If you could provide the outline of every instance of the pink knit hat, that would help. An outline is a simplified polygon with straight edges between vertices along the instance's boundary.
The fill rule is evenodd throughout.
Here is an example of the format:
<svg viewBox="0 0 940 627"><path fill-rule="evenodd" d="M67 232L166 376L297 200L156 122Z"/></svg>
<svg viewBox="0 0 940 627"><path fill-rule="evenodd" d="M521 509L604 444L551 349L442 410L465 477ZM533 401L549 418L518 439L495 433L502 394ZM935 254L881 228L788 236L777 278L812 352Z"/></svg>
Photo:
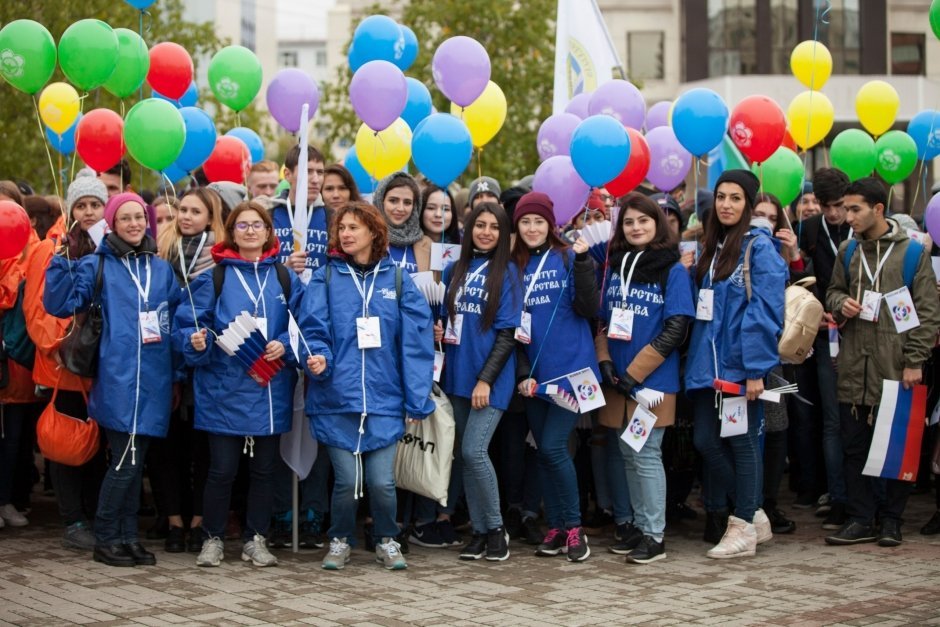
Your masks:
<svg viewBox="0 0 940 627"><path fill-rule="evenodd" d="M148 226L148 232L152 237L156 237L157 232L156 221L156 215L153 207L149 205L137 194L133 192L123 192L110 198L107 203L104 210L104 218L111 230L113 231L116 212L122 205L128 202L133 202L139 204L144 210L147 216Z"/></svg>

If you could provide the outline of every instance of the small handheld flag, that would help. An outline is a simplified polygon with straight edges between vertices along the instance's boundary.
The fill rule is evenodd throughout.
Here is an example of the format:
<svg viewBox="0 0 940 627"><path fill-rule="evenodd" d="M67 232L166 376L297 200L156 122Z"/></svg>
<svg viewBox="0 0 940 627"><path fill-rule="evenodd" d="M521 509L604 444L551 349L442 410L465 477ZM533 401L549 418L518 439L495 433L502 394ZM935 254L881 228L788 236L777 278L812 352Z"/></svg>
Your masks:
<svg viewBox="0 0 940 627"><path fill-rule="evenodd" d="M248 375L263 387L267 386L276 374L284 367L283 360L266 361L265 356L265 348L267 341L252 316L243 311L232 321L224 332L217 336L216 342L222 350L239 361L246 369Z"/></svg>
<svg viewBox="0 0 940 627"><path fill-rule="evenodd" d="M867 461L862 471L862 475L912 482L916 482L920 459L921 444L925 426L927 391L926 385L916 385L906 391L899 381L884 380L881 401L874 426L872 440Z"/></svg>

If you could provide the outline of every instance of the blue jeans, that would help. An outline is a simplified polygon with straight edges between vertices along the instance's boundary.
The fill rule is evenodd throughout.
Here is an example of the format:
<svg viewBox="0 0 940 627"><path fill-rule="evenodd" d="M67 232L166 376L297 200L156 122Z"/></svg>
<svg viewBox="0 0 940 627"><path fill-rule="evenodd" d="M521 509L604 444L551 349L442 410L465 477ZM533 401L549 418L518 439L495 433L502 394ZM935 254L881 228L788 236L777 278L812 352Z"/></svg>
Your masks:
<svg viewBox="0 0 940 627"><path fill-rule="evenodd" d="M503 523L501 515L497 480L494 468L488 453L488 447L503 412L491 406L478 410L472 409L470 399L453 395L451 401L454 412L457 433L461 446L461 455L463 463L463 477L468 506L474 533L483 534L490 530L502 527Z"/></svg>
<svg viewBox="0 0 940 627"><path fill-rule="evenodd" d="M665 529L666 485L666 476L662 461L662 444L665 428L654 428L639 453L635 451L621 439L618 439L620 450L625 462L624 467L634 518L634 525L645 534L661 540Z"/></svg>
<svg viewBox="0 0 940 627"><path fill-rule="evenodd" d="M432 499L416 494L414 498L414 518L416 523L420 525L435 521L439 515L451 516L455 511L458 502L463 495L463 481L461 456L455 448L453 457L448 492L447 504L443 507Z"/></svg>
<svg viewBox="0 0 940 627"><path fill-rule="evenodd" d="M397 510L397 500L395 487L394 466L397 442L382 449L361 453L363 479L367 489L371 515L373 519L375 538L396 537L401 531L396 522ZM331 525L328 533L330 538L345 538L350 545L355 545L355 522L359 502L356 495L357 460L353 452L328 445L327 451L334 470L335 480L332 498Z"/></svg>
<svg viewBox="0 0 940 627"><path fill-rule="evenodd" d="M105 429L106 437L111 449L111 460L100 489L94 528L96 544L102 546L134 543L138 541L138 513L144 464L151 437L140 435L134 437L135 452L128 449L131 434Z"/></svg>
<svg viewBox="0 0 940 627"><path fill-rule="evenodd" d="M568 447L569 438L580 416L551 403L535 398L526 399L526 408L529 424L537 444L537 457L539 464L546 520L550 528L559 529L568 529L581 526L580 505L576 472Z"/></svg>
<svg viewBox="0 0 940 627"><path fill-rule="evenodd" d="M703 493L706 511L714 512L728 508L729 501L734 501L734 515L748 523L752 522L754 513L762 505L763 463L759 440L763 425L762 401L747 402L748 422L748 433L725 438L720 437L720 422L719 409L715 407L715 393L710 390L697 390L691 394L694 410L694 426L693 439L695 447L703 457Z"/></svg>
<svg viewBox="0 0 940 627"><path fill-rule="evenodd" d="M635 515L629 485L624 479L625 460L620 448L619 432L617 429L604 427L606 434L606 455L605 474L611 500L614 521L618 525L634 521Z"/></svg>
<svg viewBox="0 0 940 627"><path fill-rule="evenodd" d="M331 466L330 459L325 446L321 444L318 448L317 457L307 477L299 482L299 510L303 519L307 511L311 509L322 514L330 511L328 483ZM292 511L292 492L293 472L278 454L275 472L274 495L273 510L275 514L284 514Z"/></svg>
<svg viewBox="0 0 940 627"><path fill-rule="evenodd" d="M848 500L844 471L840 412L837 397L837 375L829 354L828 335L822 333L817 335L814 348L816 356L822 419L822 444L829 496L832 502L844 503Z"/></svg>
<svg viewBox="0 0 940 627"><path fill-rule="evenodd" d="M209 433L210 465L206 482L203 503L204 515L203 526L208 537L223 538L230 506L232 487L246 443L244 436L238 436ZM269 528L273 505L275 464L279 458L279 435L266 436L254 436L253 457L249 457L249 482L246 503L246 524L243 529L243 540L248 541L256 534L266 535Z"/></svg>

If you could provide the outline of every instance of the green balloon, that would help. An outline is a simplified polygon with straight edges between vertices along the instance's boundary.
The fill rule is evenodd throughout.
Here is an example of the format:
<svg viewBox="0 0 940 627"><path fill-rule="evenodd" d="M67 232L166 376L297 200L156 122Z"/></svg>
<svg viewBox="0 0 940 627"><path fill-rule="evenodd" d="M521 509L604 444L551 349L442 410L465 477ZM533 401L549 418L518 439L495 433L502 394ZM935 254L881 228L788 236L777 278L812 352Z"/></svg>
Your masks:
<svg viewBox="0 0 940 627"><path fill-rule="evenodd" d="M852 182L863 177L870 176L876 164L875 142L868 133L859 129L847 129L838 134L832 143L830 151L833 166L844 172Z"/></svg>
<svg viewBox="0 0 940 627"><path fill-rule="evenodd" d="M56 61L56 50L54 38L44 26L32 20L22 19L7 23L0 31L0 73L13 87L31 95L41 90L54 73Z"/></svg>
<svg viewBox="0 0 940 627"><path fill-rule="evenodd" d="M917 159L917 147L915 141L905 132L898 130L893 130L882 135L875 144L875 150L877 158L876 170L881 177L890 184L894 184L904 180L915 170Z"/></svg>
<svg viewBox="0 0 940 627"><path fill-rule="evenodd" d="M932 0L929 12L929 22L935 36L940 40L940 0Z"/></svg>
<svg viewBox="0 0 940 627"><path fill-rule="evenodd" d="M172 164L182 151L185 142L186 134L183 118L174 105L162 99L150 98L138 102L127 114L124 125L123 137L129 153L142 165L153 170L162 171Z"/></svg>
<svg viewBox="0 0 940 627"><path fill-rule="evenodd" d="M789 148L781 146L762 164L752 164L751 168L761 181L761 192L772 194L784 205L790 204L800 193L804 176L804 166L798 155Z"/></svg>
<svg viewBox="0 0 940 627"><path fill-rule="evenodd" d="M119 47L117 64L112 74L103 85L105 89L119 98L126 98L139 89L146 77L150 64L148 47L137 33L129 29L119 28L114 30L117 36Z"/></svg>
<svg viewBox="0 0 940 627"><path fill-rule="evenodd" d="M62 35L59 42L59 64L67 79L80 90L88 91L103 85L112 74L118 61L119 51L118 38L111 26L101 20L91 19L84 19L71 24Z"/></svg>
<svg viewBox="0 0 940 627"><path fill-rule="evenodd" d="M262 69L259 61L253 52L242 46L232 45L224 48L215 54L209 63L208 76L210 86L218 101L237 112L243 110L255 97L260 89L262 81Z"/></svg>

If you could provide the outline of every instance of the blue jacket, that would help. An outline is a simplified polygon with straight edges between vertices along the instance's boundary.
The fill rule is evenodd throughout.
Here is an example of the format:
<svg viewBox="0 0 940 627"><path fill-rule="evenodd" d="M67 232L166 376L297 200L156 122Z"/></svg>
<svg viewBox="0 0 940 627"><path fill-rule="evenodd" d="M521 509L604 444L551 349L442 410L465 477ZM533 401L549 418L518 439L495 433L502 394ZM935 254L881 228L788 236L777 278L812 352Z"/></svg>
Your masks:
<svg viewBox="0 0 940 627"><path fill-rule="evenodd" d="M321 204L313 205L318 199L311 199L308 216L306 268L315 270L324 264L327 256L328 230L330 217L325 206ZM282 263L286 264L288 258L294 251L293 216L293 207L288 199L288 190L277 198L271 212L271 216L275 234L279 241L280 248L277 259Z"/></svg>
<svg viewBox="0 0 940 627"><path fill-rule="evenodd" d="M364 277L357 271L360 283L367 295L375 282L368 313L380 319L381 348L358 349L356 319L363 315L363 299L344 259L330 256L326 266L315 272L305 291L298 323L312 353L326 356L327 369L318 377L305 370L314 381L307 389L306 410L311 419L314 436L319 442L347 450L365 452L384 448L400 439L404 432L404 417L424 418L434 412L435 405L431 398L434 354L432 320L427 302L415 286L407 272L401 272L401 293L396 295L396 266L386 256ZM360 415L367 413L360 441ZM327 266L331 270L328 285L326 277Z"/></svg>
<svg viewBox="0 0 940 627"><path fill-rule="evenodd" d="M216 299L212 270L201 274L191 283L193 304L183 303L176 312L174 339L187 364L194 368L195 428L212 433L241 436L258 436L280 434L290 430L292 422L293 394L297 378L297 363L291 348L288 329L288 309L297 313L303 294L303 286L295 273L289 272L291 283L290 303L287 302L275 267L276 251L273 247L256 264L246 260L219 244L212 248L213 256L225 273L220 296ZM245 366L224 352L213 340L213 334L222 334L236 316L243 312L254 315L255 305L239 279L236 270L240 271L253 295L262 294L258 301L257 316L266 318L267 338L281 342L285 346L284 365L265 388L260 386L247 374ZM201 352L194 350L190 338L197 328L193 320L198 320L198 328L208 328L207 349Z"/></svg>
<svg viewBox="0 0 940 627"><path fill-rule="evenodd" d="M45 309L52 315L63 318L88 310L93 298L99 264L104 264L100 299L104 320L99 352L98 374L92 386L89 402L89 413L102 427L125 433L165 437L168 429L175 372L171 338L171 321L182 295L170 264L156 256L153 240L148 237L139 252L135 252L112 234L104 239L95 253L72 262L61 256L53 256L46 273L46 284L43 300ZM144 344L141 340L139 314L148 310L131 277L132 271L137 275L142 287L146 287L148 261L150 270L149 310L157 312L162 341Z"/></svg>
<svg viewBox="0 0 940 627"><path fill-rule="evenodd" d="M765 229L752 228L743 240L737 267L730 276L712 285L707 274L698 290L711 287L714 291L713 321L694 320L685 373L686 390L712 388L715 377L732 382L764 378L779 362L777 344L784 322L784 293L788 276L788 268ZM748 241L756 237L751 253L751 301L747 300L743 270L744 252ZM716 374L715 355L717 355L718 369Z"/></svg>

